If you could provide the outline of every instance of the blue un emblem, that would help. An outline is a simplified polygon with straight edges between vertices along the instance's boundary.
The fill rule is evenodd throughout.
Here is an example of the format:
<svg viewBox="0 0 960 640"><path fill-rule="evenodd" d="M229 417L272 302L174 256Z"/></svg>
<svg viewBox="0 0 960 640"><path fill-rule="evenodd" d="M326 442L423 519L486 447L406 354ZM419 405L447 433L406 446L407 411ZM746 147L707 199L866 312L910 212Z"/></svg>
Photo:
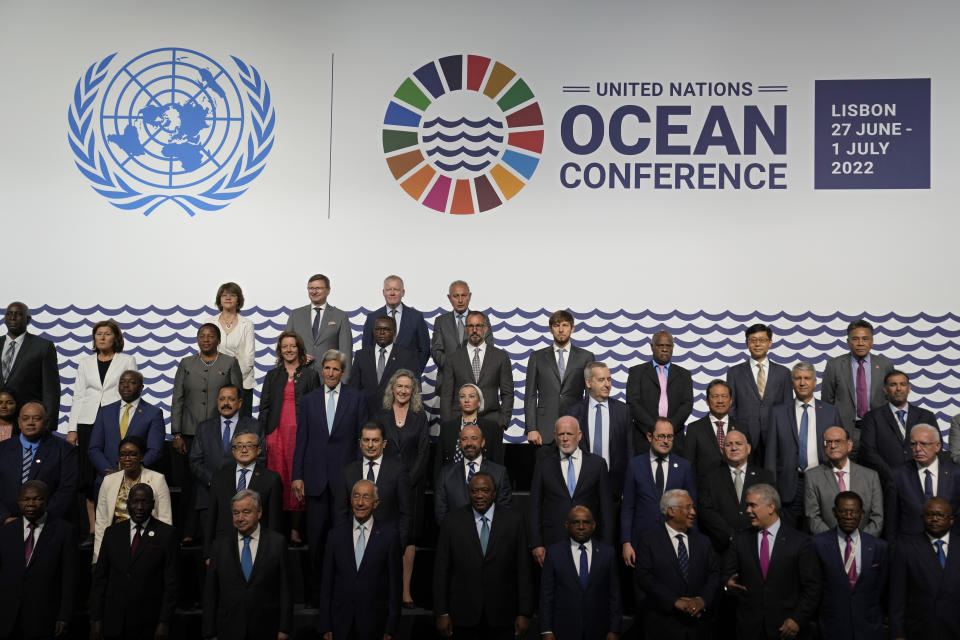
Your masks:
<svg viewBox="0 0 960 640"><path fill-rule="evenodd" d="M77 83L68 117L70 145L78 168L91 182L91 186L118 208L150 213L163 203L174 202L189 214L220 209L242 193L261 172L274 140L275 115L268 87L256 69L233 56L234 73L203 53L183 48L162 48L140 54L111 74L110 65L115 53L90 67Z"/></svg>

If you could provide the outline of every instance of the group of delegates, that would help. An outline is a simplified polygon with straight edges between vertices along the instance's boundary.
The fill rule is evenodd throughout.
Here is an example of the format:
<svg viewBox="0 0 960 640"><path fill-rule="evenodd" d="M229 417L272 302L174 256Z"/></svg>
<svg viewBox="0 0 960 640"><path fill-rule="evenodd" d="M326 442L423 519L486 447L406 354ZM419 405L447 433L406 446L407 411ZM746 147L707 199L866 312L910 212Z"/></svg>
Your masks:
<svg viewBox="0 0 960 640"><path fill-rule="evenodd" d="M638 616L650 637L799 637L878 638L888 620L891 637L960 637L960 608L946 604L960 587L960 564L950 563L950 535L960 500L958 468L944 451L935 416L909 401L909 377L872 351L873 327L861 319L848 326L849 353L828 362L818 400L815 367L803 361L788 369L768 359L773 330L757 324L744 331L750 358L707 386L708 415L687 425L694 393L690 373L672 361L674 344L668 331L651 338L652 360L629 369L625 404L613 398L610 368L571 340L576 325L570 312L558 311L549 318L551 345L530 354L524 408L527 441L538 446L527 512L514 510L502 441L515 401L509 356L495 345L487 315L470 309L470 287L458 280L448 290L452 310L436 319L432 341L421 312L402 304L404 282L394 275L383 281L385 305L367 316L361 349L354 355L347 315L327 303L330 280L319 273L308 280L309 305L294 310L277 341L277 365L263 380L258 418L251 417L254 341L239 285L226 282L217 293L218 314L197 329L198 353L182 359L176 374L171 413L175 471L185 475L180 532L175 534L167 480L150 468L163 454L163 413L141 398L144 382L115 322L102 320L93 327L93 354L79 364L67 439L52 437L60 395L55 351L49 342L26 332L30 312L19 302L6 308L7 337L0 343L0 436L8 415L11 436L0 445L0 537L18 541L0 560L0 589L25 576L45 529L64 537L78 493L86 499L96 569L90 615L95 636L166 635L176 596L176 541L202 542L205 561L204 637L287 637L293 624L284 540L302 545L304 523L316 585L320 633L329 638L394 635L401 606L415 607L409 585L423 513L429 450L428 421L420 394L420 375L430 356L437 362L441 420L434 465L434 519L439 527L432 596L439 635L496 639L525 634L536 606L533 564L540 565L540 631L545 638L612 638L621 631L620 573L625 564L637 586ZM28 598L1 598L11 633L27 634ZM72 594L45 600L46 620L60 630ZM67 545L43 563L65 581L75 566ZM134 618L114 611L117 600L140 606L147 612ZM151 561L134 571L132 559L150 551Z"/></svg>

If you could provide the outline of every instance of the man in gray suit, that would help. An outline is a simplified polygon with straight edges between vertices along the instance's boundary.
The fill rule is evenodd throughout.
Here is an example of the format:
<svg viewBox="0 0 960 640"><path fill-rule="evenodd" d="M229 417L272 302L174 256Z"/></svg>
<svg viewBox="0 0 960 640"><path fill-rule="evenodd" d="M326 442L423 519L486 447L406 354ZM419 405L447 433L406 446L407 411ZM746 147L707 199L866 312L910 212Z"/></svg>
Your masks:
<svg viewBox="0 0 960 640"><path fill-rule="evenodd" d="M565 310L558 310L549 317L549 327L554 340L551 346L534 351L528 361L525 388L524 412L527 441L537 445L553 443L553 426L559 416L564 414L568 407L583 399L585 388L584 367L595 360L594 354L571 343L570 339L575 327L572 314Z"/></svg>
<svg viewBox="0 0 960 640"><path fill-rule="evenodd" d="M874 471L848 460L853 446L852 440L846 430L834 425L823 433L823 446L828 462L808 470L805 479L805 513L811 534L823 533L837 526L837 520L833 508L837 494L843 491L853 491L861 497L863 514L858 527L863 532L878 537L883 528L883 497L879 475Z"/></svg>
<svg viewBox="0 0 960 640"><path fill-rule="evenodd" d="M435 389L438 394L441 387L446 361L456 350L467 343L467 335L465 327L472 294L467 283L461 280L457 280L450 284L447 297L452 306L453 310L440 315L434 320L431 348L431 355L437 366ZM489 346L494 346L494 340L492 331L488 331L485 338L485 343Z"/></svg>
<svg viewBox="0 0 960 640"><path fill-rule="evenodd" d="M874 327L867 320L861 319L850 323L847 328L847 343L851 351L828 362L824 371L821 388L822 400L836 407L845 426L850 429L853 441L852 459L859 459L861 420L870 409L886 404L883 388L885 375L893 369L893 363L886 357L872 353Z"/></svg>
<svg viewBox="0 0 960 640"><path fill-rule="evenodd" d="M322 367L321 358L327 350L337 350L346 354L348 364L352 361L352 333L349 321L345 312L327 303L327 298L330 292L330 282L328 277L322 274L315 274L309 278L307 290L311 304L292 310L288 318L285 329L297 332L303 340L306 348L308 364L312 365L320 376ZM349 371L344 372L344 381L348 378Z"/></svg>

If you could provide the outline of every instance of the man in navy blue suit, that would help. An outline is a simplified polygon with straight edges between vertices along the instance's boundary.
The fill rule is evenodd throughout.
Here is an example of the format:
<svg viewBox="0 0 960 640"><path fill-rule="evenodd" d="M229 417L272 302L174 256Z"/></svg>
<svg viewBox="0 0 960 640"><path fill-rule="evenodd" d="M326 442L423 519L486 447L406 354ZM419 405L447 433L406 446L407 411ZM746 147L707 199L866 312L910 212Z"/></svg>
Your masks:
<svg viewBox="0 0 960 640"><path fill-rule="evenodd" d="M395 343L396 333L396 321L388 316L381 316L375 320L373 329L375 344L370 347L364 347L356 353L350 375L350 384L363 392L366 397L370 414L375 414L382 406L387 385L392 375L400 369L406 369L413 372L418 381L421 371L416 352Z"/></svg>
<svg viewBox="0 0 960 640"><path fill-rule="evenodd" d="M10 438L0 443L0 524L14 521L18 516L18 497L22 486L26 480L42 480L48 487L47 510L52 517L68 519L73 514L75 507L78 468L76 447L48 432L46 412L40 402L28 402L21 408L18 418L20 433L19 437Z"/></svg>
<svg viewBox="0 0 960 640"><path fill-rule="evenodd" d="M664 523L641 538L636 551L636 579L638 587L646 594L649 604L645 614L646 637L669 640L696 640L710 637L710 631L714 624L713 616L705 617L705 613L710 611L719 586L719 564L709 539L693 529L696 512L690 494L681 488L664 492L659 504Z"/></svg>
<svg viewBox="0 0 960 640"><path fill-rule="evenodd" d="M306 502L309 546L316 578L319 578L319 562L322 557L322 543L329 527L335 519L335 502L333 494L337 489L343 468L350 462L358 458L360 427L367 419L367 403L361 391L340 382L346 366L346 355L336 350L329 350L323 355L321 368L324 385L303 396L301 403L301 421L297 430L293 463L291 488L297 500Z"/></svg>
<svg viewBox="0 0 960 640"><path fill-rule="evenodd" d="M663 522L659 507L661 498L665 491L684 488L695 501L697 494L694 470L688 461L672 452L674 436L672 423L665 418L658 418L654 425L653 432L647 435L650 451L635 457L629 463L625 477L621 515L621 537L623 558L627 565L633 567L635 563L635 550L641 534L652 529Z"/></svg>
<svg viewBox="0 0 960 640"><path fill-rule="evenodd" d="M583 437L580 443L580 449L603 457L607 464L609 476L609 485L612 491L614 503L619 503L622 493L627 464L634 455L634 438L632 421L628 406L624 403L610 397L612 382L610 370L606 365L600 362L592 362L585 367L583 373L588 396L570 406L567 413L576 419L581 426Z"/></svg>
<svg viewBox="0 0 960 640"><path fill-rule="evenodd" d="M98 412L94 423L88 452L92 463L98 474L98 485L102 480L103 476L117 470L119 443L125 436L137 436L143 438L148 445L142 464L149 467L160 460L163 454L165 428L161 409L143 400L141 396L144 387L142 372L128 369L121 374L118 384L118 389L121 400L102 407ZM126 431L121 425L126 421Z"/></svg>
<svg viewBox="0 0 960 640"><path fill-rule="evenodd" d="M416 352L419 366L414 370L422 372L430 357L430 341L428 329L422 313L412 307L402 304L402 299L405 294L403 279L396 275L390 275L385 278L383 285L383 295L387 305L373 311L368 315L364 324L362 340L362 349L370 349L375 344L374 327L376 319L385 316L394 318L396 325L396 344Z"/></svg>
<svg viewBox="0 0 960 640"><path fill-rule="evenodd" d="M838 525L813 537L813 545L820 559L823 578L823 595L819 612L819 626L823 640L871 640L883 637L883 614L881 602L885 594L889 567L887 543L870 535L859 531L860 522L864 514L862 499L856 492L847 491L838 493L834 501L833 512Z"/></svg>
<svg viewBox="0 0 960 640"><path fill-rule="evenodd" d="M804 522L805 474L807 470L829 462L823 448L823 434L829 427L842 426L840 416L835 407L814 398L817 379L814 366L808 362L800 362L793 367L792 379L795 396L795 401L777 405L773 408L772 419L765 446L765 467L774 473L778 492L783 502L782 518L793 528L800 528Z"/></svg>
<svg viewBox="0 0 960 640"><path fill-rule="evenodd" d="M570 510L565 525L569 538L556 543L547 548L540 584L540 622L541 640L616 640L621 630L622 614L618 564L614 548L593 538L596 523L589 509L581 505Z"/></svg>
<svg viewBox="0 0 960 640"><path fill-rule="evenodd" d="M937 497L926 500L922 509L923 532L901 538L894 547L894 558L891 569L889 627L892 640L953 640L960 636L960 551L953 549L951 530L954 523L953 510L946 500Z"/></svg>
<svg viewBox="0 0 960 640"><path fill-rule="evenodd" d="M395 635L400 614L401 588L401 548L400 537L395 527L372 516L379 503L378 490L373 482L363 479L353 484L350 499L352 518L331 530L326 544L322 576L318 630L325 640L352 638L356 640L378 640Z"/></svg>

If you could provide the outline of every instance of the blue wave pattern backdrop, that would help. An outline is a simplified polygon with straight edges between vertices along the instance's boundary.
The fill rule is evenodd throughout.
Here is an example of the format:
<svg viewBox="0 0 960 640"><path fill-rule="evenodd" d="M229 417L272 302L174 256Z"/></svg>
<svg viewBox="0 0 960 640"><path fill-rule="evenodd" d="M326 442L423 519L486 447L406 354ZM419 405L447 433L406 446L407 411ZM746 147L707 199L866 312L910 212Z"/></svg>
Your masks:
<svg viewBox="0 0 960 640"><path fill-rule="evenodd" d="M803 359L814 363L820 376L828 360L846 352L846 326L852 319L867 318L876 326L874 351L885 355L912 378L911 401L936 413L945 436L952 416L960 412L960 343L960 315L848 314L837 312L830 315L777 313L681 312L571 310L577 322L573 342L592 351L610 366L614 380L613 396L623 401L629 367L651 360L649 338L656 330L667 329L675 338L674 362L690 370L694 381L694 410L690 420L706 414L705 387L714 378L725 378L727 368L747 359L743 329L754 322L770 324L774 330L774 344L770 353L771 360L789 367ZM195 337L201 319L214 313L214 308L107 308L96 306L85 308L72 305L63 309L45 306L34 309L31 330L56 343L63 391L59 424L67 423L78 361L91 352L91 325L102 319L116 319L125 334L125 351L134 355L145 378L145 399L161 407L168 421L175 372L180 359L197 351ZM550 310L488 310L497 345L510 354L516 391L513 419L505 437L510 442L523 442L523 409L526 363L532 351L551 344L547 324ZM253 307L243 311L255 324L257 397L266 372L275 366L275 343L288 318L289 308L267 309ZM424 373L422 388L428 412L436 419L438 402L434 386L436 366L431 359ZM369 311L362 308L348 312L353 330L355 351L359 349L363 323ZM445 309L423 312L429 326Z"/></svg>

